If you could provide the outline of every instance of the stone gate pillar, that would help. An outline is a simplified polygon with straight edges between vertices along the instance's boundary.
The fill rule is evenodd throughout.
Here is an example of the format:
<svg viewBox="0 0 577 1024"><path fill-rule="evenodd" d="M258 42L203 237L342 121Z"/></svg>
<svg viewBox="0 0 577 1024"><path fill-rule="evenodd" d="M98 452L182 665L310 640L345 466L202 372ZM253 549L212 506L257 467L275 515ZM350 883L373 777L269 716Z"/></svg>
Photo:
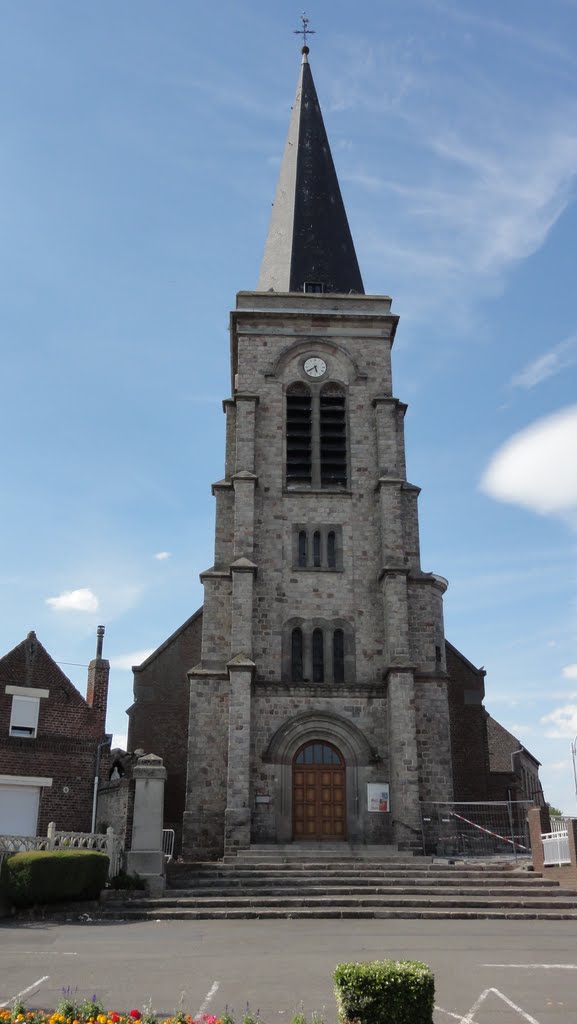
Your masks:
<svg viewBox="0 0 577 1024"><path fill-rule="evenodd" d="M163 819L164 787L167 776L162 759L151 753L139 758L132 774L135 781L135 790L131 849L127 856L127 873L137 873L145 879L151 894L162 894L165 886L165 864L162 846L163 832Z"/></svg>

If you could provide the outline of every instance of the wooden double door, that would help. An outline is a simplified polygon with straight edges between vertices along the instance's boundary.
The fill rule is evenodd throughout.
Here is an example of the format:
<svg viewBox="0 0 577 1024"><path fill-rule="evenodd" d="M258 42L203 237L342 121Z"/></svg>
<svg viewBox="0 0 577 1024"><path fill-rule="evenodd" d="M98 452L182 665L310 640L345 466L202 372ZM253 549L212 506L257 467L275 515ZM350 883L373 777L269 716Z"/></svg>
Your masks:
<svg viewBox="0 0 577 1024"><path fill-rule="evenodd" d="M295 755L292 768L293 782L292 790L293 800L293 839L298 840L346 840L346 764L340 752L331 744L321 741L312 741L302 746Z"/></svg>

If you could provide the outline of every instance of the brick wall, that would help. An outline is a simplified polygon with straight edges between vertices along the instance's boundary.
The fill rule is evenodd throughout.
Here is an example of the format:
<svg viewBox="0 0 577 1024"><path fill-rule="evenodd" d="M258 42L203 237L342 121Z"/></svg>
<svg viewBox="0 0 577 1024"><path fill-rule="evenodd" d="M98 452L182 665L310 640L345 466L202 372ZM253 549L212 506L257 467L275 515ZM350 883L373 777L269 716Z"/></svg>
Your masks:
<svg viewBox="0 0 577 1024"><path fill-rule="evenodd" d="M127 746L130 752L139 749L162 758L167 772L164 801L164 827L176 829L179 849L183 814L185 806L190 685L186 674L201 658L202 609L190 618L134 672L134 702L128 711L129 721Z"/></svg>
<svg viewBox="0 0 577 1024"><path fill-rule="evenodd" d="M104 721L109 668L107 660L99 659L91 663L93 683L92 692L96 705L93 709L71 683L32 632L22 643L0 659L0 775L52 778L52 785L43 788L40 797L38 833L45 834L48 823L54 821L58 830L90 831L97 746L104 738ZM34 739L9 736L13 695L6 693L6 685L38 690L48 690L49 696L39 698L39 712L37 734ZM106 748L102 750L100 775L107 773L108 755Z"/></svg>

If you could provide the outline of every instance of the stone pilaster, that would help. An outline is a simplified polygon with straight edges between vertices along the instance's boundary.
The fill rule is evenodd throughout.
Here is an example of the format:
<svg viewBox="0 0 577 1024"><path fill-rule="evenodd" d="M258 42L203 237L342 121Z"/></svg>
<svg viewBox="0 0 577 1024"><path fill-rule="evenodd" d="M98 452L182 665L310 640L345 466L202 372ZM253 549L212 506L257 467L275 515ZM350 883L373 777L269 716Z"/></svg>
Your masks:
<svg viewBox="0 0 577 1024"><path fill-rule="evenodd" d="M254 473L255 469L255 440L256 418L256 408L259 400L257 395L242 393L238 392L235 397L237 407L236 420L236 450L235 473L247 472Z"/></svg>
<svg viewBox="0 0 577 1024"><path fill-rule="evenodd" d="M223 410L226 416L225 478L230 479L235 470L236 462L236 404L234 398L228 398L223 401Z"/></svg>
<svg viewBox="0 0 577 1024"><path fill-rule="evenodd" d="M403 421L407 406L395 398L389 396L381 395L373 398L373 406L375 410L377 447L377 456L378 470L381 477L405 478L405 462Z"/></svg>
<svg viewBox="0 0 577 1024"><path fill-rule="evenodd" d="M234 520L234 554L235 558L245 557L250 559L253 553L254 541L255 490L257 483L257 477L249 471L242 471L235 474L233 478L235 495Z"/></svg>
<svg viewBox="0 0 577 1024"><path fill-rule="evenodd" d="M252 657L253 596L254 588L254 580L257 570L257 566L246 558L240 558L231 564L232 580L232 612L231 635L231 652L233 657L241 653L248 658Z"/></svg>
<svg viewBox="0 0 577 1024"><path fill-rule="evenodd" d="M401 848L415 847L419 840L421 824L420 818L418 757L416 732L415 683L412 669L396 667L390 670L387 677L388 687L389 746L391 812L394 838Z"/></svg>
<svg viewBox="0 0 577 1024"><path fill-rule="evenodd" d="M250 846L251 830L250 770L250 753L251 693L254 664L250 659L239 655L231 660L227 665L230 683L228 753L227 786L227 805L225 815L225 850L233 850Z"/></svg>
<svg viewBox="0 0 577 1024"><path fill-rule="evenodd" d="M233 557L234 546L233 541L234 519L234 491L232 481L228 480L217 481L212 486L212 493L216 500L215 517L215 555L214 564L215 568L220 569L228 566Z"/></svg>
<svg viewBox="0 0 577 1024"><path fill-rule="evenodd" d="M223 669L231 654L231 594L232 586L230 570L220 570L212 569L201 573L200 578L204 586L204 604L201 658L203 667L208 668Z"/></svg>

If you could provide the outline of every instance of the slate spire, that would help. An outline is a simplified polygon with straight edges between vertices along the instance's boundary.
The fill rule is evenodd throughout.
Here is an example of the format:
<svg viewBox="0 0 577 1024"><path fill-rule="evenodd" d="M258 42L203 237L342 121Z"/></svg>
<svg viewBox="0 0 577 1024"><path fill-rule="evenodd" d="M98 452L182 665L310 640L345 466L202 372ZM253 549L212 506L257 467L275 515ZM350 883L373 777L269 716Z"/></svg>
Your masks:
<svg viewBox="0 0 577 1024"><path fill-rule="evenodd" d="M364 288L308 59L309 47L302 47L302 64L265 249L258 286L259 291L272 290L286 292L316 291L364 294Z"/></svg>

